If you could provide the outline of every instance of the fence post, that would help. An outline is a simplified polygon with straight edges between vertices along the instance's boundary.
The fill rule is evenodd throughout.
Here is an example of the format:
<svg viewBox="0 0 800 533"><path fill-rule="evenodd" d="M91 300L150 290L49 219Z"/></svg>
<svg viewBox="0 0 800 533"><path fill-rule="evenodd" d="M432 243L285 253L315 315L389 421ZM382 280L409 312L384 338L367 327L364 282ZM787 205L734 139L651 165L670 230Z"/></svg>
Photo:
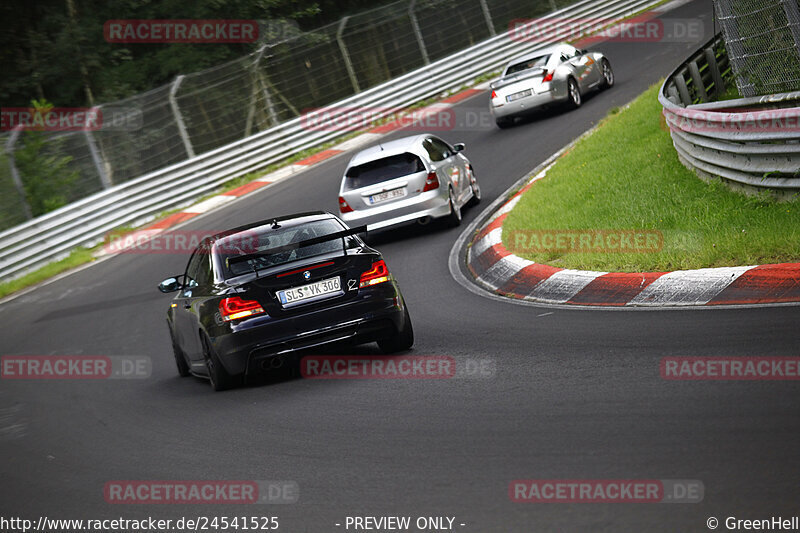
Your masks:
<svg viewBox="0 0 800 533"><path fill-rule="evenodd" d="M260 64L267 46L263 45L259 51L259 54L253 66L255 72L255 76L259 83L265 99L265 103L269 114L272 125L277 125L279 123L272 99L264 81L262 72L260 70Z"/></svg>
<svg viewBox="0 0 800 533"><path fill-rule="evenodd" d="M15 160L13 152L16 141L19 135L20 129L16 128L12 132L5 147L5 151L8 157L12 180L19 195L24 214L27 220L30 220L34 218L29 204L27 200L25 189L15 164Z"/></svg>
<svg viewBox="0 0 800 533"><path fill-rule="evenodd" d="M488 5L487 0L480 0L480 4L489 30L490 36L495 36L496 32L493 23Z"/></svg>
<svg viewBox="0 0 800 533"><path fill-rule="evenodd" d="M423 38L414 10L416 0L411 0L409 6L408 13L415 36L425 65L430 64L430 60L427 52Z"/></svg>
<svg viewBox="0 0 800 533"><path fill-rule="evenodd" d="M270 116L270 120L274 125L275 121L274 110L265 87L259 75L258 67L267 45L262 45L257 52L256 58L251 67L252 71L250 72L252 85L251 98L247 116L244 137L246 138L250 136L255 115L258 99L259 89L258 85L261 84L261 90L264 94L265 100Z"/></svg>
<svg viewBox="0 0 800 533"><path fill-rule="evenodd" d="M346 16L341 19L336 35L336 39L344 60L346 69L354 89L355 93L359 93L360 89L354 69L352 65L350 57L343 40L342 35L347 22L350 17Z"/></svg>
<svg viewBox="0 0 800 533"><path fill-rule="evenodd" d="M705 57L709 67L715 87L715 95L718 99L722 95L725 90L725 84L721 74L719 66L717 63L715 50L714 50L713 46L704 50Z"/></svg>
<svg viewBox="0 0 800 533"><path fill-rule="evenodd" d="M106 171L104 162L97 147L93 136L88 129L84 129L83 132L95 167L104 189L109 189L113 185ZM99 107L95 107L90 111L95 112Z"/></svg>
<svg viewBox="0 0 800 533"><path fill-rule="evenodd" d="M695 61L691 61L688 65L688 70L690 75L692 79L693 84L702 103L708 101L708 95L704 85L703 79L700 73L699 67Z"/></svg>
<svg viewBox="0 0 800 533"><path fill-rule="evenodd" d="M193 158L195 154L179 109L175 95L184 78L184 75L179 75L176 78L171 87L169 95L169 102L182 140L186 151L189 158Z"/></svg>

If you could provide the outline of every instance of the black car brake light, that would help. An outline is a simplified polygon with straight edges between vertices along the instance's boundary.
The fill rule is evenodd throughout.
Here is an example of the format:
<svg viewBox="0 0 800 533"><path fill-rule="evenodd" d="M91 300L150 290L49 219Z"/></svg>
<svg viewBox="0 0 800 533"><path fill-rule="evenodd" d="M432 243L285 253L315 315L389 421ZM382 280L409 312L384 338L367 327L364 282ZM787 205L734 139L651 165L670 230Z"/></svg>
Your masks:
<svg viewBox="0 0 800 533"><path fill-rule="evenodd" d="M260 303L254 300L244 300L237 296L224 298L220 301L219 308L221 316L224 321L230 321L257 315L262 314L265 312Z"/></svg>
<svg viewBox="0 0 800 533"><path fill-rule="evenodd" d="M362 288L389 281L389 272L384 260L380 260L373 263L371 268L361 274L360 279L359 287Z"/></svg>

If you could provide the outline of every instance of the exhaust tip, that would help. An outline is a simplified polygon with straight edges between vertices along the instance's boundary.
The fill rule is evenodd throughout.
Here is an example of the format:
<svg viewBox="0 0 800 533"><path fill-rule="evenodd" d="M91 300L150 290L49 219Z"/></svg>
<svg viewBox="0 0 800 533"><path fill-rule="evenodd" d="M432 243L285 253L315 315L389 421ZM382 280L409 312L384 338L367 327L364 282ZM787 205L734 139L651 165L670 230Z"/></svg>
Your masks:
<svg viewBox="0 0 800 533"><path fill-rule="evenodd" d="M424 226L430 223L431 222L431 218L430 216L426 216L421 218L417 221L420 225Z"/></svg>
<svg viewBox="0 0 800 533"><path fill-rule="evenodd" d="M268 370L275 369L279 368L283 366L284 362L282 357L278 356L263 360L260 364L261 370Z"/></svg>

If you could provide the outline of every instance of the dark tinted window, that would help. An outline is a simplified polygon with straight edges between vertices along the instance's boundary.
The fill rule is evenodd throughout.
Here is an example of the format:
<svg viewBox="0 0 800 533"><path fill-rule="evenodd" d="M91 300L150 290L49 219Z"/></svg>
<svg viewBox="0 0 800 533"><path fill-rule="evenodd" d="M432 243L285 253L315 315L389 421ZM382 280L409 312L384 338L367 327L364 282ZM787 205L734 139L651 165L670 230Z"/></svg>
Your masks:
<svg viewBox="0 0 800 533"><path fill-rule="evenodd" d="M506 72L506 76L527 70L534 68L545 67L550 57L549 55L543 55L529 60L513 64L509 66Z"/></svg>
<svg viewBox="0 0 800 533"><path fill-rule="evenodd" d="M188 265L186 275L186 281L187 287L204 286L211 284L213 281L213 277L210 257L207 246L203 245L193 254Z"/></svg>
<svg viewBox="0 0 800 533"><path fill-rule="evenodd" d="M187 266L185 277L185 288L192 288L198 286L198 274L199 276L201 254L198 248L192 255Z"/></svg>
<svg viewBox="0 0 800 533"><path fill-rule="evenodd" d="M452 155L452 150L448 145L439 139L432 137L426 139L423 142L423 146L426 150L431 160L435 162L442 161Z"/></svg>
<svg viewBox="0 0 800 533"><path fill-rule="evenodd" d="M246 254L234 252L230 247L226 247L223 239L217 242L216 251L219 257L224 277L229 278L257 270L268 268L298 260L324 254L343 250L343 244L342 239L330 240L304 247L271 253L268 250L343 231L345 229L336 219L326 219L298 226L274 229L269 229L250 235L254 242L248 247L247 254L253 254L257 256L245 261L230 261L234 257Z"/></svg>
<svg viewBox="0 0 800 533"><path fill-rule="evenodd" d="M347 189L357 189L426 170L424 165L418 156L410 153L404 153L387 157L349 168L346 172L345 185Z"/></svg>
<svg viewBox="0 0 800 533"><path fill-rule="evenodd" d="M199 255L200 259L199 260L197 274L197 282L199 286L207 286L213 284L213 276L211 262L211 257L206 246L204 247Z"/></svg>

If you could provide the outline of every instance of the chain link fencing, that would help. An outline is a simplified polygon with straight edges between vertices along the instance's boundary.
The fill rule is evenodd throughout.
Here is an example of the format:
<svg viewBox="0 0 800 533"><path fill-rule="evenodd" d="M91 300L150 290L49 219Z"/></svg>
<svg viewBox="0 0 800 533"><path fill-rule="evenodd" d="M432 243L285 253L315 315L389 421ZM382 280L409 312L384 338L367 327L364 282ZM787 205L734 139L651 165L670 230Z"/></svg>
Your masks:
<svg viewBox="0 0 800 533"><path fill-rule="evenodd" d="M743 97L781 93L800 89L800 2L796 0L714 0L717 17L721 25L731 63L736 75L737 88Z"/></svg>
<svg viewBox="0 0 800 533"><path fill-rule="evenodd" d="M239 140L300 116L304 111L326 106L419 68L509 29L512 20L541 16L572 4L578 0L401 0L342 20L310 32L296 32L239 59L199 72L178 76L171 84L112 103L98 106L103 118L100 129L68 132L14 132L3 139L6 150L0 157L0 231L52 209ZM17 161L27 150L59 170L57 182L44 183L36 170ZM42 193L47 199L43 202L32 198Z"/></svg>

